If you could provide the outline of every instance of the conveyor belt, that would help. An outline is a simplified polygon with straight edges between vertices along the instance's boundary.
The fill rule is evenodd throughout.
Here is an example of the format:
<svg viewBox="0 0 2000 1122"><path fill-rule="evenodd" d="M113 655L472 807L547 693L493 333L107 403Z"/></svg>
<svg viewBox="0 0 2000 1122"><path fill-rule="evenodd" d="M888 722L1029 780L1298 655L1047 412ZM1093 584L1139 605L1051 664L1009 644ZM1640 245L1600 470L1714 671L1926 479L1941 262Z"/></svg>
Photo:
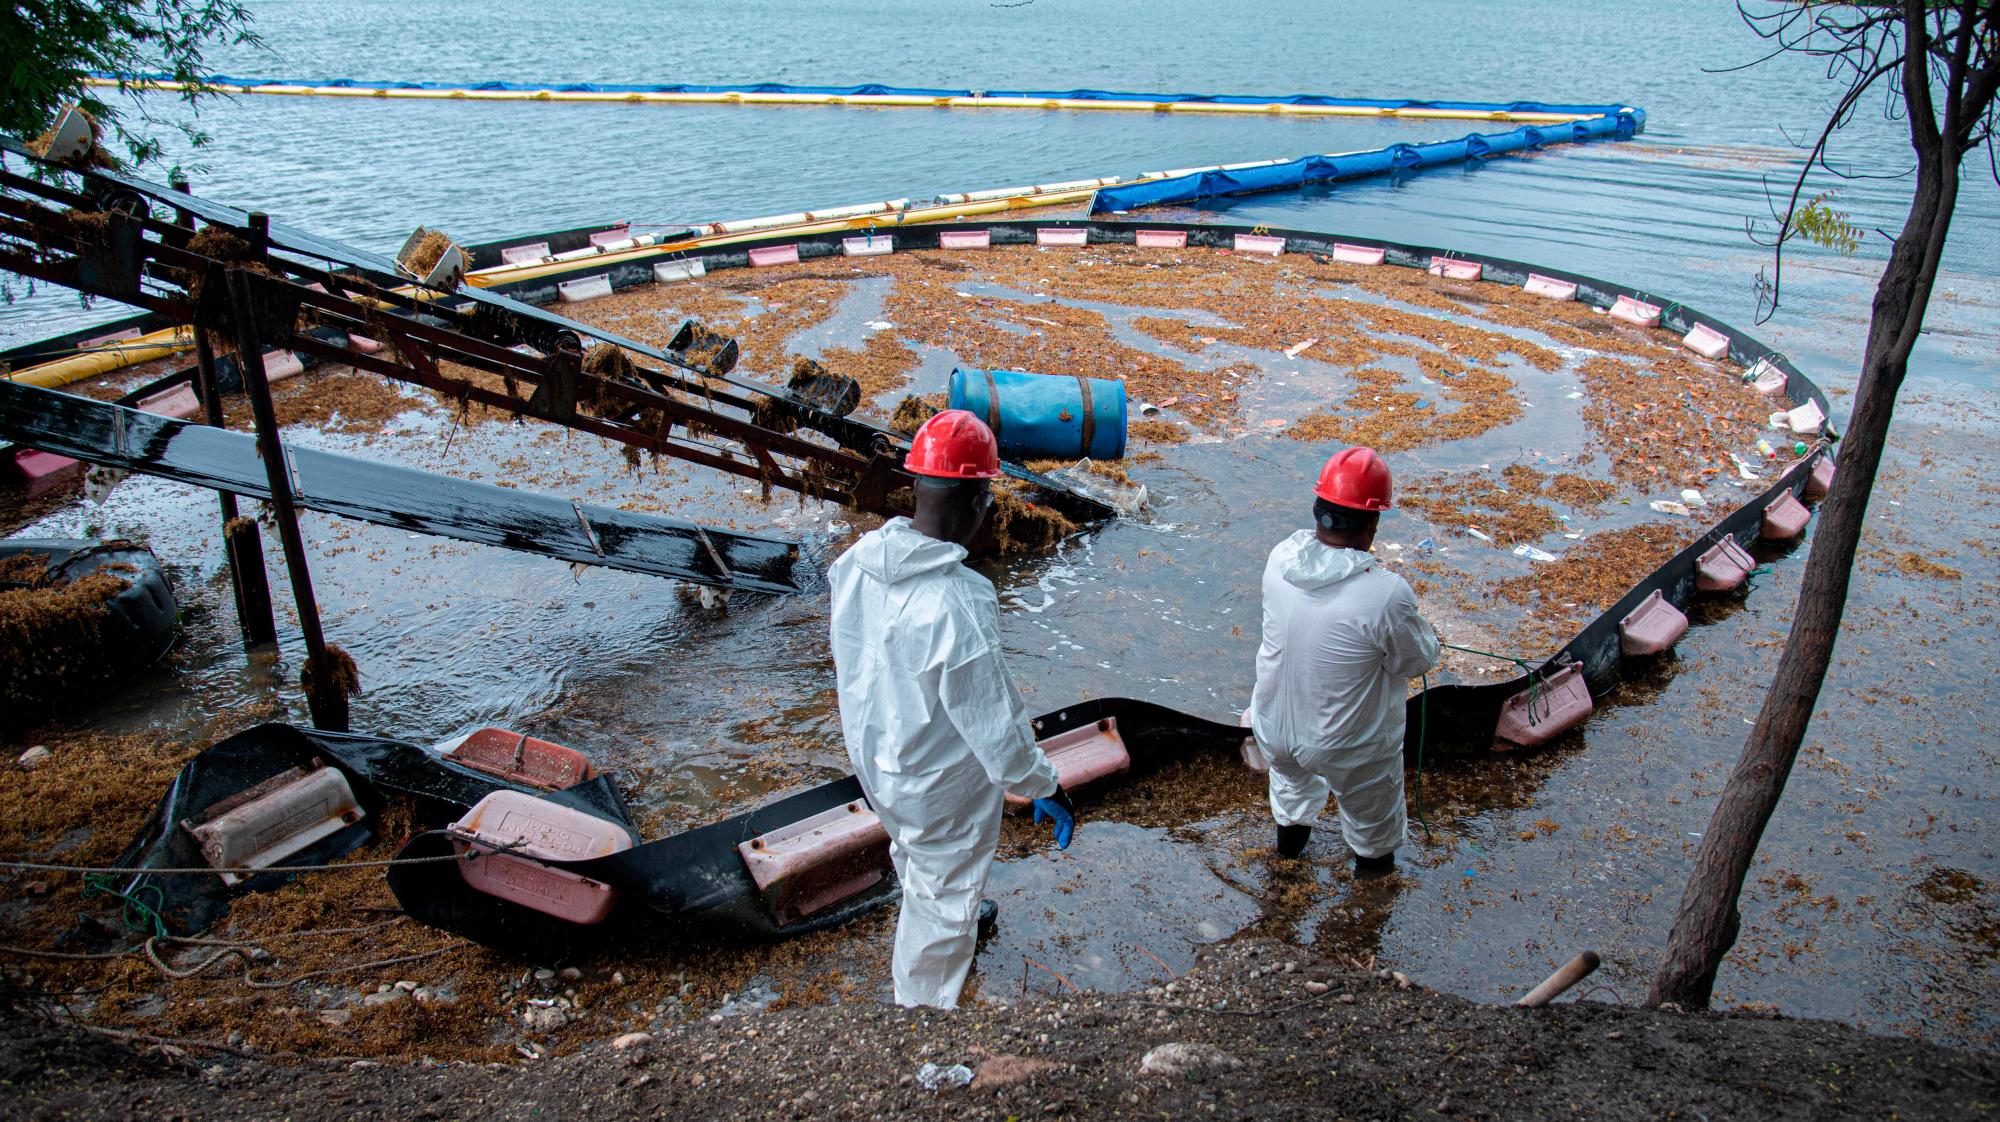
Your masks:
<svg viewBox="0 0 2000 1122"><path fill-rule="evenodd" d="M289 445L286 450L296 501L306 508L404 529L609 568L674 578L715 587L796 594L797 543L703 527L676 519L598 506ZM98 464L256 498L268 498L269 485L252 436L163 417L78 396L0 381L0 439Z"/></svg>
<svg viewBox="0 0 2000 1122"><path fill-rule="evenodd" d="M413 282L388 258L295 228L273 218L268 225L271 246L357 272L373 282L390 287L413 286ZM527 303L469 285L461 285L450 299L508 313L524 320L609 343L675 367L688 368L686 360L663 349L621 335L575 321ZM895 444L907 443L904 438L878 426L828 413L785 391L753 379L727 374L719 378L731 385L759 395L789 402L806 425L834 437L849 448L866 448L877 434ZM91 169L88 175L139 194L153 202L192 213L205 221L240 229L249 225L249 212L113 169ZM15 138L0 133L0 149L42 162Z"/></svg>

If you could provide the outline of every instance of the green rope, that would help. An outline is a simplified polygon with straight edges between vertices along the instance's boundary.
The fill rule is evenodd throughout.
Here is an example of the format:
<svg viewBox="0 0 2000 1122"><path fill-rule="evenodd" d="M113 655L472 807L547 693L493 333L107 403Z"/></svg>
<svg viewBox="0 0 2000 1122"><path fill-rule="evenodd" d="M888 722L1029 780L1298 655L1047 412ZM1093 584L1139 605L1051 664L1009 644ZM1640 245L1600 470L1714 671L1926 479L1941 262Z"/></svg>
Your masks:
<svg viewBox="0 0 2000 1122"><path fill-rule="evenodd" d="M1530 679L1528 707L1528 720L1531 725L1538 723L1535 713L1536 707L1541 700L1544 679L1536 673L1533 664L1526 660L1506 655L1448 643L1440 642L1441 646L1463 652L1512 663L1522 670Z"/></svg>
<svg viewBox="0 0 2000 1122"><path fill-rule="evenodd" d="M1427 844L1433 840L1432 830L1423 809L1423 765L1425 749L1427 744L1427 700L1429 689L1427 670L1421 675L1422 687L1419 697L1419 746L1417 755L1414 794L1415 813L1424 829Z"/></svg>
<svg viewBox="0 0 2000 1122"><path fill-rule="evenodd" d="M1525 660L1510 656L1449 643L1441 642L1442 647L1513 663L1525 670L1532 670L1532 664Z"/></svg>
<svg viewBox="0 0 2000 1122"><path fill-rule="evenodd" d="M82 898L88 900L99 895L115 897L122 902L122 920L129 930L155 937L167 936L166 924L158 909L164 905L164 892L156 885L146 885L129 894L118 889L112 876L104 873L85 876L82 891Z"/></svg>

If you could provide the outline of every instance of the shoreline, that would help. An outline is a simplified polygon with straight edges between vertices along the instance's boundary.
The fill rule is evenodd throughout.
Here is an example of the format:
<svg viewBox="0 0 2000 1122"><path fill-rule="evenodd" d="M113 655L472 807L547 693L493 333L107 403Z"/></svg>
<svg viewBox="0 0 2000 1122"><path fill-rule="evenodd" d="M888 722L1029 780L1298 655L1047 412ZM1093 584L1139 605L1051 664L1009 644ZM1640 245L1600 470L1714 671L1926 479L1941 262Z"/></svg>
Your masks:
<svg viewBox="0 0 2000 1122"><path fill-rule="evenodd" d="M1832 1023L1739 1015L1685 1014L1574 1001L1528 1010L1483 1005L1430 991L1392 973L1343 967L1269 940L1243 940L1209 949L1195 969L1146 993L1116 997L1088 992L945 1013L857 1003L709 1018L657 1034L600 1039L578 1053L546 1061L486 1064L323 1062L295 1066L167 1045L130 1046L39 1024L20 1024L0 1046L0 1105L23 1115L96 1119L144 1114L187 1118L580 1117L888 1118L995 1117L1680 1118L1966 1117L1990 1105L2000 1083L2000 1056L1881 1038ZM924 1065L947 1069L963 1064L972 1086L924 1088Z"/></svg>

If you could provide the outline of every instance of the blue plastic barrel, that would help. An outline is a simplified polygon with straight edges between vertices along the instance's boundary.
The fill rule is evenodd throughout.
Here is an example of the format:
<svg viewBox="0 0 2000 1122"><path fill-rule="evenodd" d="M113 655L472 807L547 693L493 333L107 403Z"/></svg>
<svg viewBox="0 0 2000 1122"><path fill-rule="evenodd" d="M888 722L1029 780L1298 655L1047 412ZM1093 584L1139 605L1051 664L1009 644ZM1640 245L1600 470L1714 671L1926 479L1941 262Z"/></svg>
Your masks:
<svg viewBox="0 0 2000 1122"><path fill-rule="evenodd" d="M1016 371L957 368L952 372L949 388L949 407L971 411L994 429L1003 457L1016 459L1063 458L1121 459L1126 441L1127 408L1123 382L1080 376L1043 375Z"/></svg>

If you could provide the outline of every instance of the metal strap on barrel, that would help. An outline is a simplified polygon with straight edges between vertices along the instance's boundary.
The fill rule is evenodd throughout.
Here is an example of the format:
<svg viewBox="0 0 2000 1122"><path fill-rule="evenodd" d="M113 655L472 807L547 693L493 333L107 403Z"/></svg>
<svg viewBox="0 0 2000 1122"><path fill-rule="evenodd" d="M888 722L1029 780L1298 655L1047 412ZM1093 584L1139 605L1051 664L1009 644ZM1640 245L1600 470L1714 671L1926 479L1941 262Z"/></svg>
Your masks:
<svg viewBox="0 0 2000 1122"><path fill-rule="evenodd" d="M997 441L1001 426L997 386L991 370L982 371L987 391L987 422Z"/></svg>
<svg viewBox="0 0 2000 1122"><path fill-rule="evenodd" d="M1091 388L1087 376L1078 375L1075 380L1079 383L1082 414L1081 440L1082 446L1080 455L1086 457L1090 456L1090 450L1094 442L1095 422Z"/></svg>

